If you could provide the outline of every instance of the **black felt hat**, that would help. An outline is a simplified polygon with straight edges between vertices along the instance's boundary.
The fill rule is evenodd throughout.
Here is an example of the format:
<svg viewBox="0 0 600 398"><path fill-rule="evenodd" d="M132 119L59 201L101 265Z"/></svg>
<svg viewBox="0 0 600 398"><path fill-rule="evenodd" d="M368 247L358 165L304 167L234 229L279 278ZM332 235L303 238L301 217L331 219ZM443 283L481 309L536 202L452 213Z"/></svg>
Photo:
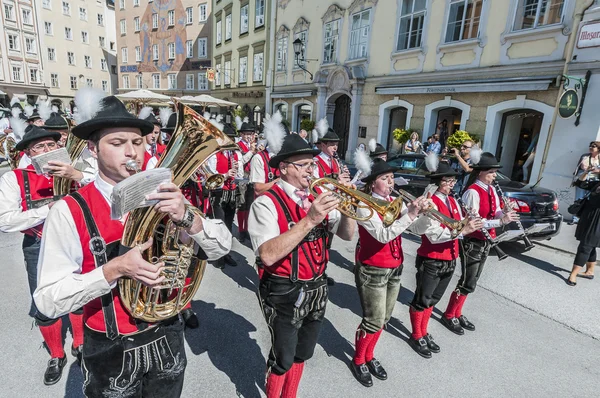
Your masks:
<svg viewBox="0 0 600 398"><path fill-rule="evenodd" d="M243 122L241 126L238 131L239 133L246 132L250 132L254 133L255 131L255 125L251 123L247 122Z"/></svg>
<svg viewBox="0 0 600 398"><path fill-rule="evenodd" d="M454 177L459 175L461 173L459 173L451 167L448 163L444 162L440 162L436 171L430 174L429 175L430 179L440 179L444 177Z"/></svg>
<svg viewBox="0 0 600 398"><path fill-rule="evenodd" d="M56 131L49 131L43 128L34 125L30 125L25 129L25 133L22 140L16 144L15 148L20 151L21 151L27 148L29 144L38 140L45 138L50 138L57 142L61 138L61 134Z"/></svg>
<svg viewBox="0 0 600 398"><path fill-rule="evenodd" d="M50 118L47 119L43 127L47 130L65 130L69 128L69 126L67 120L57 112L52 112Z"/></svg>
<svg viewBox="0 0 600 398"><path fill-rule="evenodd" d="M79 138L86 140L98 130L107 128L124 127L137 128L141 130L141 135L144 136L152 132L154 128L153 124L145 120L140 119L128 112L124 104L114 96L103 97L100 103L100 109L93 118L75 126L72 130L73 134Z"/></svg>
<svg viewBox="0 0 600 398"><path fill-rule="evenodd" d="M34 109L32 113L27 119L28 122L32 122L36 120L41 119L41 117L37 109Z"/></svg>
<svg viewBox="0 0 600 398"><path fill-rule="evenodd" d="M361 179L362 182L367 183L373 181L380 175L388 173L393 173L401 169L399 167L395 167L389 164L382 159L378 158L373 160L373 164L372 166L371 173L367 176Z"/></svg>
<svg viewBox="0 0 600 398"><path fill-rule="evenodd" d="M227 136L232 137L237 137L237 133L233 125L229 123L228 123L224 125L223 130L223 131Z"/></svg>
<svg viewBox="0 0 600 398"><path fill-rule="evenodd" d="M167 133L173 133L174 130L176 126L177 120L177 115L176 113L172 113L169 117L168 121L167 122L166 127L161 128L161 131Z"/></svg>
<svg viewBox="0 0 600 398"><path fill-rule="evenodd" d="M162 123L158 121L153 113L149 113L151 114L144 119L145 120L153 124L153 125L162 126L161 124Z"/></svg>
<svg viewBox="0 0 600 398"><path fill-rule="evenodd" d="M269 160L269 166L273 168L277 168L280 162L293 156L308 154L314 157L320 153L320 150L316 150L297 134L287 134L284 138L281 150Z"/></svg>
<svg viewBox="0 0 600 398"><path fill-rule="evenodd" d="M322 137L320 138L318 142L336 142L340 141L340 138L335 132L332 128L329 128L327 133Z"/></svg>
<svg viewBox="0 0 600 398"><path fill-rule="evenodd" d="M388 154L388 152L384 146L379 143L377 143L376 146L375 151L370 151L369 156L372 158L385 154Z"/></svg>
<svg viewBox="0 0 600 398"><path fill-rule="evenodd" d="M502 168L502 166L491 152L484 152L481 154L481 158L477 164L470 165L473 170L485 171L492 169L498 169Z"/></svg>

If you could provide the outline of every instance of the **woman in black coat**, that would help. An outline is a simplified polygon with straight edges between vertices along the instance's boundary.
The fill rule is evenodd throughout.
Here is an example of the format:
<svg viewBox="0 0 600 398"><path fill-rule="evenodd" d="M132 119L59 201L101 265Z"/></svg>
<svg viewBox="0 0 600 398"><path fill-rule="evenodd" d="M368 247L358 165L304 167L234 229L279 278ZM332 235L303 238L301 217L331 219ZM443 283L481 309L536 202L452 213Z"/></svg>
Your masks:
<svg viewBox="0 0 600 398"><path fill-rule="evenodd" d="M600 246L600 184L598 184L590 191L592 192L588 198L584 203L581 213L579 216L580 220L577 226L575 234L576 239L580 242L577 251L571 273L566 282L569 286L575 286L577 277L588 279L594 279L594 267L596 263L596 248ZM579 273L585 264L586 268L584 273Z"/></svg>

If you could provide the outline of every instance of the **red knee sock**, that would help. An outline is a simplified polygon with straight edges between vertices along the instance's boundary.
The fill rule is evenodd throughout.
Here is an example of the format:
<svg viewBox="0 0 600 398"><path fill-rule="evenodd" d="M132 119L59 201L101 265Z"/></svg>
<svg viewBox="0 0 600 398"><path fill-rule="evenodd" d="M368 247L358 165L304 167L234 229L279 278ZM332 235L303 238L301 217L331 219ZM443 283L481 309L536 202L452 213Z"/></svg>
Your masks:
<svg viewBox="0 0 600 398"><path fill-rule="evenodd" d="M70 313L69 316L73 338L73 347L76 348L82 345L84 339L83 335L84 331L83 314Z"/></svg>
<svg viewBox="0 0 600 398"><path fill-rule="evenodd" d="M422 320L424 315L424 311L417 311L411 307L410 307L409 311L410 319L412 327L412 335L411 335L413 339L417 340L423 337L421 329Z"/></svg>
<svg viewBox="0 0 600 398"><path fill-rule="evenodd" d="M62 339L62 320L59 318L56 322L51 325L47 326L39 326L40 331L49 350L52 358L61 358L65 356Z"/></svg>
<svg viewBox="0 0 600 398"><path fill-rule="evenodd" d="M280 375L274 374L276 373L269 372L266 382L266 398L280 398L282 389L286 378L286 374Z"/></svg>
<svg viewBox="0 0 600 398"><path fill-rule="evenodd" d="M421 324L421 332L424 337L428 334L427 328L428 330L428 325L433 309L433 307L429 307L423 311L423 316Z"/></svg>
<svg viewBox="0 0 600 398"><path fill-rule="evenodd" d="M370 343L367 348L365 355L365 358L366 362L373 360L374 356L374 350L377 343L383 330L384 329L381 329L375 333L372 338Z"/></svg>
<svg viewBox="0 0 600 398"><path fill-rule="evenodd" d="M457 305L455 313L455 317L459 318L462 314L462 309L467 298L467 295L459 295L457 299Z"/></svg>
<svg viewBox="0 0 600 398"><path fill-rule="evenodd" d="M458 297L459 297L455 290L453 291L450 297L447 308L444 314L444 316L448 319L454 318L455 316L456 309L458 304Z"/></svg>
<svg viewBox="0 0 600 398"><path fill-rule="evenodd" d="M366 352L370 343L374 336L374 334L370 334L359 328L356 332L355 341L355 355L353 360L356 365L360 365L366 363Z"/></svg>
<svg viewBox="0 0 600 398"><path fill-rule="evenodd" d="M238 222L238 231L241 232L246 232L247 230L247 220L249 212L244 210L238 210L237 216Z"/></svg>
<svg viewBox="0 0 600 398"><path fill-rule="evenodd" d="M296 398L299 384L301 379L304 367L304 362L299 363L294 363L290 370L286 374L285 381L282 392L281 397L284 398Z"/></svg>

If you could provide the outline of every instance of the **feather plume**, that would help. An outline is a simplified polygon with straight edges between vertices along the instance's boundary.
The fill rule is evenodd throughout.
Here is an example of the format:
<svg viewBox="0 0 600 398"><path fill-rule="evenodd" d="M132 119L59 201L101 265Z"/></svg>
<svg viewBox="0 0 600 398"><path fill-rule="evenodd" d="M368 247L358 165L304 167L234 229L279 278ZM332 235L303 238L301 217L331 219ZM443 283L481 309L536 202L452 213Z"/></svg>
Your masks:
<svg viewBox="0 0 600 398"><path fill-rule="evenodd" d="M32 116L35 109L34 107L28 104L29 105L25 105L24 110L25 115L29 118L30 117Z"/></svg>
<svg viewBox="0 0 600 398"><path fill-rule="evenodd" d="M223 131L224 127L224 124L222 123L217 119L213 119L215 118L209 120L209 122L219 130L222 131Z"/></svg>
<svg viewBox="0 0 600 398"><path fill-rule="evenodd" d="M474 145L471 149L469 155L470 153L470 156L472 164L477 164L480 162L482 153L483 152L481 148L477 145Z"/></svg>
<svg viewBox="0 0 600 398"><path fill-rule="evenodd" d="M204 111L203 116L206 120L210 120L211 119L211 115L210 112L205 112Z"/></svg>
<svg viewBox="0 0 600 398"><path fill-rule="evenodd" d="M79 89L75 96L74 101L78 111L73 115L75 120L78 125L83 123L95 117L98 112L102 109L101 101L106 95L102 90L89 87L86 87Z"/></svg>
<svg viewBox="0 0 600 398"><path fill-rule="evenodd" d="M329 125L327 119L325 118L323 118L317 122L316 127L317 133L318 131L319 138L321 138L327 133L329 129Z"/></svg>
<svg viewBox="0 0 600 398"><path fill-rule="evenodd" d="M40 117L45 121L49 119L51 115L52 111L47 101L40 101L37 107Z"/></svg>
<svg viewBox="0 0 600 398"><path fill-rule="evenodd" d="M319 138L319 134L317 130L315 129L313 129L312 132L312 143L316 144L318 142Z"/></svg>
<svg viewBox="0 0 600 398"><path fill-rule="evenodd" d="M235 121L237 129L238 130L240 130L242 126L243 122L241 117L239 116L235 116Z"/></svg>
<svg viewBox="0 0 600 398"><path fill-rule="evenodd" d="M219 123L221 123L223 119L223 115L220 114L216 116L216 121Z"/></svg>
<svg viewBox="0 0 600 398"><path fill-rule="evenodd" d="M22 112L23 111L19 108L13 108L11 111L12 117L15 118L19 118L19 116Z"/></svg>
<svg viewBox="0 0 600 398"><path fill-rule="evenodd" d="M28 125L27 122L21 119L18 116L16 117L9 118L9 121L14 134L18 141L20 141L23 137L25 133L25 129L26 129Z"/></svg>
<svg viewBox="0 0 600 398"><path fill-rule="evenodd" d="M245 118L244 116L243 123L248 123L249 122L249 118L246 116Z"/></svg>
<svg viewBox="0 0 600 398"><path fill-rule="evenodd" d="M11 107L16 104L21 102L20 101L16 96L13 96L10 102L10 107Z"/></svg>
<svg viewBox="0 0 600 398"><path fill-rule="evenodd" d="M150 116L153 112L153 111L152 107L148 106L141 108L139 115L138 116L139 119L145 119Z"/></svg>
<svg viewBox="0 0 600 398"><path fill-rule="evenodd" d="M54 105L53 104L51 108L52 112L58 113L59 111L59 110L58 106Z"/></svg>
<svg viewBox="0 0 600 398"><path fill-rule="evenodd" d="M368 176L371 172L372 167L373 163L372 159L369 156L367 152L360 148L356 148L354 156L354 162L357 169L361 172L363 176Z"/></svg>
<svg viewBox="0 0 600 398"><path fill-rule="evenodd" d="M368 147L370 151L371 152L375 152L377 143L375 139L373 138L371 139L370 139L368 143Z"/></svg>
<svg viewBox="0 0 600 398"><path fill-rule="evenodd" d="M159 115L161 122L163 128L166 128L168 121L170 117L173 112L170 108L166 107L163 107L159 109Z"/></svg>
<svg viewBox="0 0 600 398"><path fill-rule="evenodd" d="M428 170L432 173L436 172L439 164L439 158L437 154L434 153L430 153L426 155L425 159L425 163Z"/></svg>
<svg viewBox="0 0 600 398"><path fill-rule="evenodd" d="M284 128L282 124L283 119L281 114L278 110L277 112L267 119L265 117L264 128L264 132L266 139L268 143L269 150L271 153L278 154L282 147L285 136L287 135Z"/></svg>

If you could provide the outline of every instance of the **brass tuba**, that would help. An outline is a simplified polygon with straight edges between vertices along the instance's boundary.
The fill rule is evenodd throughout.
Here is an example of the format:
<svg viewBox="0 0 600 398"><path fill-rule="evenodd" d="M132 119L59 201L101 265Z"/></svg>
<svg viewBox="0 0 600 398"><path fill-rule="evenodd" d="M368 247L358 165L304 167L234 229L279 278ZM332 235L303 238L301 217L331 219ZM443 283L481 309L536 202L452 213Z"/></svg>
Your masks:
<svg viewBox="0 0 600 398"><path fill-rule="evenodd" d="M87 142L86 140L83 140L75 136L70 132L65 146L69 154L73 167L81 155L86 146ZM65 196L71 193L71 189L73 182L71 179L62 177L54 176L53 181L53 189L54 195L60 197Z"/></svg>
<svg viewBox="0 0 600 398"><path fill-rule="evenodd" d="M19 153L21 152L16 149L17 142L15 140L12 136L7 136L5 142L7 151L6 156L9 164L12 170L17 169L20 160Z"/></svg>
<svg viewBox="0 0 600 398"><path fill-rule="evenodd" d="M136 209L130 212L126 222L121 244L130 248L147 241L150 237L154 238L152 247L142 254L145 260L153 263L164 262L165 266L162 272L165 279L158 287L150 288L135 280L127 278L119 278L119 292L122 301L133 317L148 322L157 322L174 316L182 310L192 299L200 285L206 264L206 260L200 260L193 253L193 243L183 243L179 238L181 230L173 224L171 220L150 207ZM209 157L219 151L236 149L235 143L228 137L192 109L175 100L177 110L177 124L171 139L157 166L171 169L173 183L181 187ZM204 216L197 208L191 208L198 215ZM189 272L190 282L185 284Z"/></svg>

